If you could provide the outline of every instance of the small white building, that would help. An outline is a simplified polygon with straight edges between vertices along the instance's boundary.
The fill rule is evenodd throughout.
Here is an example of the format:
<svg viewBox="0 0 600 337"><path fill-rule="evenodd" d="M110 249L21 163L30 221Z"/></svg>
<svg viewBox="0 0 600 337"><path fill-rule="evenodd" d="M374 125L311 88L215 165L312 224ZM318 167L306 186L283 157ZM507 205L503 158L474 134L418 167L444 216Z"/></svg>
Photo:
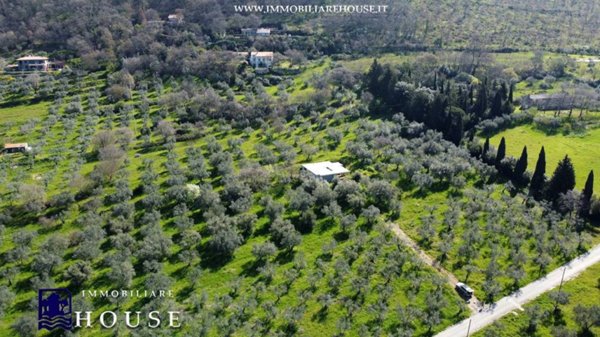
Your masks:
<svg viewBox="0 0 600 337"><path fill-rule="evenodd" d="M325 161L327 162L310 163L302 165L301 171L322 179L326 181L331 181L337 176L351 172L345 168L341 163L337 162L333 162Z"/></svg>
<svg viewBox="0 0 600 337"><path fill-rule="evenodd" d="M248 36L270 36L271 32L271 28L257 28L259 29L251 28L242 28L241 31L243 35Z"/></svg>
<svg viewBox="0 0 600 337"><path fill-rule="evenodd" d="M258 28L256 31L256 36L269 36L271 33L271 29L269 28Z"/></svg>
<svg viewBox="0 0 600 337"><path fill-rule="evenodd" d="M182 14L178 13L176 13L168 15L168 20L169 24L173 25L177 25L182 23L184 18Z"/></svg>
<svg viewBox="0 0 600 337"><path fill-rule="evenodd" d="M4 145L3 152L6 153L17 153L21 152L22 153L31 151L31 147L26 143L8 143Z"/></svg>
<svg viewBox="0 0 600 337"><path fill-rule="evenodd" d="M249 61L250 65L251 65L256 68L268 68L272 66L274 60L274 56L273 52L251 52L250 55Z"/></svg>

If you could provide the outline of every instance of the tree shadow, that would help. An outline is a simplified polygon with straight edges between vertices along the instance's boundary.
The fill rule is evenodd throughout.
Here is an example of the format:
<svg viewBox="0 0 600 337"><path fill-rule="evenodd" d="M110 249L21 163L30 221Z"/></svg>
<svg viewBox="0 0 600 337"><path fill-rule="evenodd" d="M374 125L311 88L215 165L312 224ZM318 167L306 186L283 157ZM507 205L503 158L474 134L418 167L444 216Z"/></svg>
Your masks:
<svg viewBox="0 0 600 337"><path fill-rule="evenodd" d="M320 323L324 322L328 315L328 307L323 306L316 312L311 316L311 320L314 321L316 321Z"/></svg>
<svg viewBox="0 0 600 337"><path fill-rule="evenodd" d="M293 261L293 260L295 256L295 251L293 250L286 249L286 250L279 252L279 254L275 257L274 262L276 262L280 264L286 264Z"/></svg>

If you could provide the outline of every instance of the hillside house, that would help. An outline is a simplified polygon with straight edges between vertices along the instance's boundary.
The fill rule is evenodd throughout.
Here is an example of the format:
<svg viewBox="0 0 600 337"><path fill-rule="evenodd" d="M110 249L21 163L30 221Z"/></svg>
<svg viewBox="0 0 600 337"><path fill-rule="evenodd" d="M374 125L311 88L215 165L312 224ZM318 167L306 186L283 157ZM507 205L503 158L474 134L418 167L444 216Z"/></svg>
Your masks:
<svg viewBox="0 0 600 337"><path fill-rule="evenodd" d="M6 144L5 144L2 152L5 153L23 153L31 151L31 147L26 143L18 143L10 144L12 143L8 143Z"/></svg>
<svg viewBox="0 0 600 337"><path fill-rule="evenodd" d="M301 172L305 173L324 180L330 182L336 177L350 172L342 164L338 162L333 162L327 161L323 162L303 164L301 168Z"/></svg>
<svg viewBox="0 0 600 337"><path fill-rule="evenodd" d="M17 59L17 70L22 71L42 71L46 72L46 71L50 70L50 63L48 57L40 56L28 55Z"/></svg>
<svg viewBox="0 0 600 337"><path fill-rule="evenodd" d="M173 13L175 14L170 14L167 19L168 23L172 25L177 25L182 23L184 18L182 14L178 13Z"/></svg>
<svg viewBox="0 0 600 337"><path fill-rule="evenodd" d="M274 59L274 55L273 52L251 52L250 55L249 61L250 65L251 65L256 68L270 68L273 64Z"/></svg>
<svg viewBox="0 0 600 337"><path fill-rule="evenodd" d="M270 36L271 32L271 28L257 28L259 29L251 28L242 28L241 31L243 35L253 37L253 36L257 36L261 37Z"/></svg>
<svg viewBox="0 0 600 337"><path fill-rule="evenodd" d="M258 28L256 31L256 36L270 36L271 32L271 29L269 28Z"/></svg>

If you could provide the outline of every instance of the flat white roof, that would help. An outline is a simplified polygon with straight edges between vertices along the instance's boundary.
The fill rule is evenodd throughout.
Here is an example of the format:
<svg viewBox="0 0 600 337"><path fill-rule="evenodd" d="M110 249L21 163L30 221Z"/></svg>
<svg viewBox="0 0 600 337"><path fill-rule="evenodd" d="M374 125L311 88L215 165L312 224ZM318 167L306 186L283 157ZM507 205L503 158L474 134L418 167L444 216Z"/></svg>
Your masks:
<svg viewBox="0 0 600 337"><path fill-rule="evenodd" d="M302 167L313 174L317 176L325 176L336 175L340 174L349 173L350 171L345 168L341 163L337 162L331 162L327 161L325 162L311 163L307 164L303 164Z"/></svg>
<svg viewBox="0 0 600 337"><path fill-rule="evenodd" d="M24 148L28 147L28 143L6 143L4 146L5 149L16 148Z"/></svg>
<svg viewBox="0 0 600 337"><path fill-rule="evenodd" d="M251 56L258 57L273 57L273 52L251 52Z"/></svg>
<svg viewBox="0 0 600 337"><path fill-rule="evenodd" d="M18 59L17 60L17 61L21 61L36 60L48 60L48 58L43 56L37 56L29 55L27 56L22 57Z"/></svg>
<svg viewBox="0 0 600 337"><path fill-rule="evenodd" d="M256 31L256 33L260 34L261 33L270 33L271 31L271 29L269 28L258 28Z"/></svg>

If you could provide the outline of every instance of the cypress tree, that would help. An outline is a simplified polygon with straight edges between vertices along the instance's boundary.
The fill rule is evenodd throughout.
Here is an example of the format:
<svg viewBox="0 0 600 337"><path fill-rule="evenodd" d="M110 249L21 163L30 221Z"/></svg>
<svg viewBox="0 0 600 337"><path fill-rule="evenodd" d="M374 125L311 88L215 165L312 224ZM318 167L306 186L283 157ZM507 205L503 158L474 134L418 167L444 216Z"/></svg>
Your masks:
<svg viewBox="0 0 600 337"><path fill-rule="evenodd" d="M506 82L502 82L502 83L500 87L500 91L502 95L502 100L507 100L509 92L508 86L507 86Z"/></svg>
<svg viewBox="0 0 600 337"><path fill-rule="evenodd" d="M506 153L506 146L505 139L506 138L502 137L497 151L495 162L496 166L499 167L501 162L505 157Z"/></svg>
<svg viewBox="0 0 600 337"><path fill-rule="evenodd" d="M591 170L588 175L581 197L581 204L580 215L584 216L588 216L590 211L592 195L593 195L594 175L593 170Z"/></svg>
<svg viewBox="0 0 600 337"><path fill-rule="evenodd" d="M544 187L546 181L545 172L546 167L545 154L545 150L543 146L538 157L535 170L531 180L529 191L529 195L538 200L541 198Z"/></svg>
<svg viewBox="0 0 600 337"><path fill-rule="evenodd" d="M500 88L495 94L492 103L490 111L491 116L495 117L502 116L503 110L502 90Z"/></svg>
<svg viewBox="0 0 600 337"><path fill-rule="evenodd" d="M449 127L447 132L448 136L448 140L449 140L458 146L461 142L463 137L464 132L463 113L459 108L452 107L450 113L450 120Z"/></svg>
<svg viewBox="0 0 600 337"><path fill-rule="evenodd" d="M483 147L482 155L482 159L485 163L487 159L487 154L489 151L490 145L490 141L489 137L487 137Z"/></svg>
<svg viewBox="0 0 600 337"><path fill-rule="evenodd" d="M478 118L480 119L485 115L488 108L488 104L487 89L485 83L478 88L477 93L477 97L474 109L474 111Z"/></svg>
<svg viewBox="0 0 600 337"><path fill-rule="evenodd" d="M553 174L548 186L547 194L547 198L553 201L557 200L560 195L565 193L575 187L575 171L570 159L567 154L559 163Z"/></svg>
<svg viewBox="0 0 600 337"><path fill-rule="evenodd" d="M512 104L514 102L513 98L513 94L514 86L511 84L508 97L508 102Z"/></svg>
<svg viewBox="0 0 600 337"><path fill-rule="evenodd" d="M527 168L528 162L527 146L524 146L521 155L519 159L515 165L514 172L514 177L519 184L521 184L522 183L524 178L524 174Z"/></svg>
<svg viewBox="0 0 600 337"><path fill-rule="evenodd" d="M383 73L383 68L378 62L375 58L367 74L368 82L368 90L374 95L376 95L378 91L380 78Z"/></svg>

